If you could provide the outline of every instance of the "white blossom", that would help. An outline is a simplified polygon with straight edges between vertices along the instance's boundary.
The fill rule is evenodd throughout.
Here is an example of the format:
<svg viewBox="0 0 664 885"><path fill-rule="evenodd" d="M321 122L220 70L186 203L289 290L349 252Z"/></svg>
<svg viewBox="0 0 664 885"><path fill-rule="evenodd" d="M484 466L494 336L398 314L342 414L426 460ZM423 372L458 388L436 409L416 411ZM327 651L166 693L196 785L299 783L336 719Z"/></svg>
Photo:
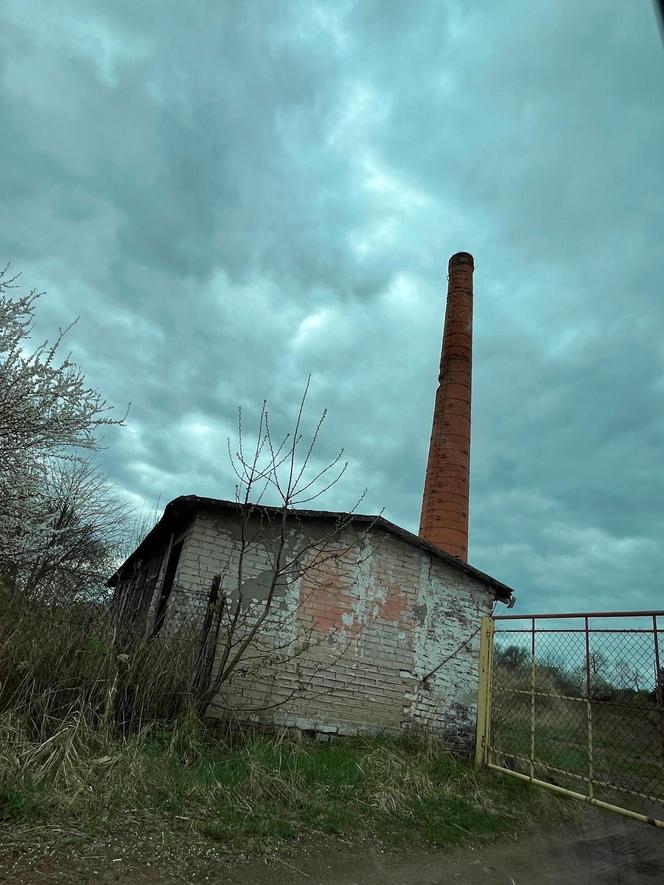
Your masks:
<svg viewBox="0 0 664 885"><path fill-rule="evenodd" d="M61 358L60 351L64 336L71 327L60 331L54 343L43 342L31 348L35 306L40 295L34 291L14 298L17 277L9 277L6 268L0 272L0 571L15 577L26 570L43 570L47 554L62 560L64 536L77 536L79 550L85 514L72 509L72 494L78 489L79 499L95 512L93 522L99 520L107 490L102 477L81 456L98 448L96 433L102 425L123 423L110 415L110 407L97 391L87 385L84 373L68 356Z"/></svg>

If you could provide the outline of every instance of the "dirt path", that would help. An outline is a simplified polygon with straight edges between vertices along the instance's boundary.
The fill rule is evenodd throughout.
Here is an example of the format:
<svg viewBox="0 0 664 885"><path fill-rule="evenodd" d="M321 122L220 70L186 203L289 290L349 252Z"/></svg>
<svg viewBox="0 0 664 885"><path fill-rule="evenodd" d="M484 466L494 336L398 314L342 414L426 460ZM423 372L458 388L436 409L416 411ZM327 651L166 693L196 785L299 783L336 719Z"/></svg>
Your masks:
<svg viewBox="0 0 664 885"><path fill-rule="evenodd" d="M548 882L563 885L632 885L664 882L664 831L608 814L592 813L574 825L483 846L479 849L466 848L449 854L417 852L408 852L401 856L372 851L326 854L300 861L297 871L277 863L268 868L264 865L239 870L220 880L225 885L290 885L294 883L309 883L317 885L453 885L541 885ZM294 867L298 862L288 859Z"/></svg>
<svg viewBox="0 0 664 885"><path fill-rule="evenodd" d="M309 846L308 850L272 858L269 862L231 865L220 858L211 857L193 869L178 869L177 856L172 856L159 868L135 856L131 859L106 856L96 847L92 856L87 850L79 858L51 856L16 861L0 869L0 882L10 885L35 885L39 883L119 883L123 885L176 885L205 882L220 885L449 885L539 885L546 882L575 885L642 885L664 881L664 831L602 812L591 812L573 824L504 840L475 849L467 847L448 853L416 849L395 854L370 845L360 849L335 842Z"/></svg>

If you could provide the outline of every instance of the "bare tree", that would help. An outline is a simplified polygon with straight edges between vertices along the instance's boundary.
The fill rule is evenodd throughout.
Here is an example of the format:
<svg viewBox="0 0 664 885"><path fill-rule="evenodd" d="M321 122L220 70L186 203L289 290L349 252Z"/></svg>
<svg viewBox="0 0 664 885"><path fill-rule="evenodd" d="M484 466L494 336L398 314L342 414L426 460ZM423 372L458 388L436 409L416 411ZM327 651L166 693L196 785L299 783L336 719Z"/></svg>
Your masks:
<svg viewBox="0 0 664 885"><path fill-rule="evenodd" d="M600 650L595 650L590 652L588 659L588 664L593 681L593 684L599 681L604 681L608 671L609 663L607 656Z"/></svg>
<svg viewBox="0 0 664 885"><path fill-rule="evenodd" d="M98 448L96 433L101 427L124 422L109 415L109 406L97 391L87 386L84 373L69 357L59 358L63 338L71 327L60 331L54 344L44 342L34 348L30 346L37 292L14 298L10 296L18 277L10 277L6 266L0 273L0 570L12 573L29 565L52 546L58 512L49 507L49 469L55 461L75 460L84 451Z"/></svg>
<svg viewBox="0 0 664 885"><path fill-rule="evenodd" d="M292 432L275 441L266 402L262 407L254 443L248 447L239 411L237 448L227 447L237 482L236 491L238 539L224 571L213 581L204 632L206 649L203 653L201 707L203 711L214 697L224 693L232 678L240 674L246 678L290 667L297 675L297 684L277 701L263 704L261 709L286 703L292 697L310 692L320 670L332 667L357 638L359 625L349 634L338 628L320 632L307 620L305 609L311 596L319 592L331 574L351 556L359 566L364 535L370 531L373 523L367 523L360 534L348 531L364 493L349 511L322 524L318 533L303 530L297 508L317 500L340 480L347 468L342 451L320 465L314 461L314 453L326 415L324 411L307 441L303 436L303 413L309 389L308 379ZM230 691L228 705L233 712L240 713L244 702ZM263 581L260 600L252 594L252 581L260 571ZM255 700L246 707L254 712L258 709ZM276 500L276 506L266 506L265 499ZM325 654L315 653L325 643Z"/></svg>
<svg viewBox="0 0 664 885"><path fill-rule="evenodd" d="M621 657L615 660L613 664L613 681L615 686L619 689L625 691L633 691L640 692L643 688L646 680L639 667Z"/></svg>
<svg viewBox="0 0 664 885"><path fill-rule="evenodd" d="M108 592L104 584L115 565L117 554L128 528L130 513L130 507L116 496L106 476L92 460L55 460L48 465L42 499L46 514L49 518L50 534L32 560L22 571L18 583L24 593L62 602L78 600L102 601Z"/></svg>

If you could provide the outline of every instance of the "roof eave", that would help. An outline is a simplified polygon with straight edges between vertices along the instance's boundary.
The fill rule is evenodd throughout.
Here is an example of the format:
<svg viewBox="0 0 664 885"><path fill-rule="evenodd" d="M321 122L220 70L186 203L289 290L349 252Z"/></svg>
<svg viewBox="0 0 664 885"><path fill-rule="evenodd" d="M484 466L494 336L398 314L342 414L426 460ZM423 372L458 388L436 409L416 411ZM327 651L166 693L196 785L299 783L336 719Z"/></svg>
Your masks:
<svg viewBox="0 0 664 885"><path fill-rule="evenodd" d="M494 591L495 598L506 603L510 600L513 590L506 585L471 565L451 555L427 541L378 515L350 514L333 511L305 510L292 510L293 517L328 519L350 518L352 522L373 524L404 541L428 552L451 566L486 585ZM158 538L176 525L181 526L184 518L193 516L197 511L205 509L230 510L241 507L238 503L221 499L207 498L191 495L177 497L168 503L161 518L133 552L109 579L106 585L112 588L117 585L121 572L134 561L141 558L156 542ZM261 505L255 508L270 513L280 512L280 508Z"/></svg>

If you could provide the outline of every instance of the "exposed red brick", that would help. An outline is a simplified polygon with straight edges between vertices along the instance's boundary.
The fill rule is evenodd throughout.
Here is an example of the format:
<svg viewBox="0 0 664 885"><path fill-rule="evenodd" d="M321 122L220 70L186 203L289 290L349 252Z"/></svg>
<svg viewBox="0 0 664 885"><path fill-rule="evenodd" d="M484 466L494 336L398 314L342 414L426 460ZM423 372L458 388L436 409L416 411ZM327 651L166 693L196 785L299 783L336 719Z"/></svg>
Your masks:
<svg viewBox="0 0 664 885"><path fill-rule="evenodd" d="M467 562L468 535L471 408L472 354L473 256L462 251L449 259L447 301L438 387L436 397L419 532L420 537Z"/></svg>
<svg viewBox="0 0 664 885"><path fill-rule="evenodd" d="M380 607L378 614L378 618L383 621L395 623L401 623L408 611L409 605L409 601L400 584L395 583L388 584L386 596L384 601Z"/></svg>
<svg viewBox="0 0 664 885"><path fill-rule="evenodd" d="M317 567L309 570L301 581L299 604L299 616L305 626L312 627L315 632L322 635L335 634L344 627L343 619L345 615L350 614L352 606L352 599L349 595L349 590L352 586L352 581L342 573L340 560L329 559Z"/></svg>

